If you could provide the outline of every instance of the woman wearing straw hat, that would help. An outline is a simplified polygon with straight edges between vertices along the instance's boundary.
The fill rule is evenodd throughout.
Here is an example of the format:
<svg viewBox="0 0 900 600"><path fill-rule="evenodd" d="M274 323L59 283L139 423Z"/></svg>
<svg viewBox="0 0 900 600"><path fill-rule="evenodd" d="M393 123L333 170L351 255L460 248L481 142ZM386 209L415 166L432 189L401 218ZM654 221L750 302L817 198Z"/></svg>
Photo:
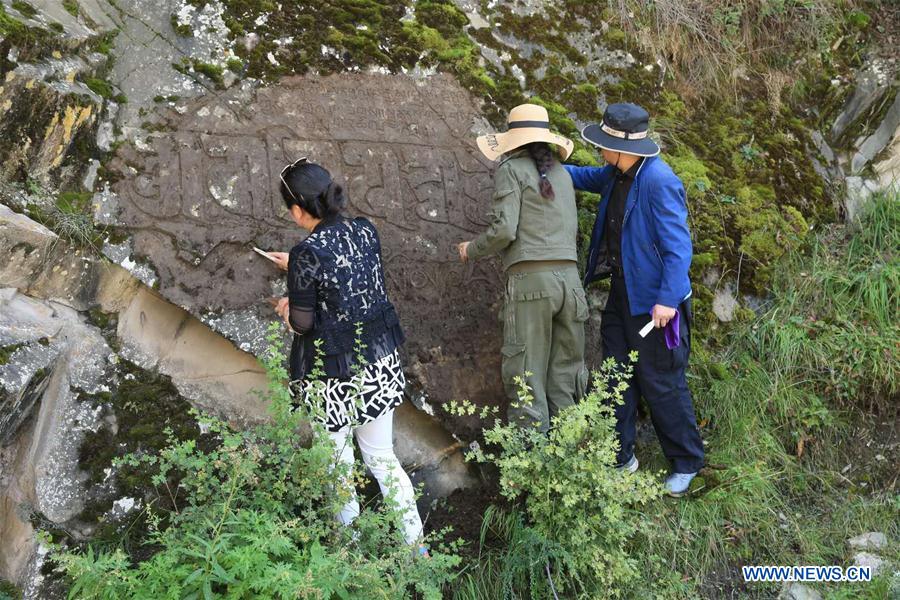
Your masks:
<svg viewBox="0 0 900 600"><path fill-rule="evenodd" d="M576 262L577 210L572 180L550 148L555 147L563 161L572 153L573 142L550 131L548 112L542 107L530 103L514 107L509 115L507 132L481 136L476 140L479 148L489 160L502 159L496 172L491 223L485 231L473 241L459 244L458 249L462 262L499 253L507 278L503 316L502 377L506 393L511 402L508 414L509 420L548 431L553 415L573 404L583 393L588 378L584 365L584 323L587 319L588 309ZM517 375L525 380L533 397L530 403L523 403L518 396Z"/></svg>

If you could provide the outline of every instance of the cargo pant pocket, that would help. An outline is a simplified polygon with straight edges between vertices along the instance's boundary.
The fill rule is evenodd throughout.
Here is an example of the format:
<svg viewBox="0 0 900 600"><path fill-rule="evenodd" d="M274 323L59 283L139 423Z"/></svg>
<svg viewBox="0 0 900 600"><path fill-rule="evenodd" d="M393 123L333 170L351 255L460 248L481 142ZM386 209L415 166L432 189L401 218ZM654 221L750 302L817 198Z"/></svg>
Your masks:
<svg viewBox="0 0 900 600"><path fill-rule="evenodd" d="M575 305L575 322L584 322L588 320L589 314L589 309L584 289L580 287L572 289Z"/></svg>
<svg viewBox="0 0 900 600"><path fill-rule="evenodd" d="M526 348L525 344L505 344L501 349L502 358L501 369L501 376L504 387L505 394L511 402L521 406L525 403L523 386L515 380L519 376L524 383L525 377L525 368Z"/></svg>

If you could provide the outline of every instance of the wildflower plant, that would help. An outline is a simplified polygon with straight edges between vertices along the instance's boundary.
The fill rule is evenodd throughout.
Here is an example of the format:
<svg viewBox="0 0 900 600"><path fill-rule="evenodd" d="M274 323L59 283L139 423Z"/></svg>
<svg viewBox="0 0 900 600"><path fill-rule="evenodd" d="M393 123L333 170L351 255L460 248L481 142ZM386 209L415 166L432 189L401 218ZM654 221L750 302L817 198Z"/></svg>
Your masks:
<svg viewBox="0 0 900 600"><path fill-rule="evenodd" d="M640 507L661 496L662 488L651 473L631 473L615 469L618 441L615 432L615 406L621 403L637 357L635 352L627 365L619 366L610 358L594 373L592 390L578 403L561 411L551 419L549 433L497 420L491 428L484 430L484 447L475 445L469 456L474 461L493 464L499 470L499 491L513 506L504 517L500 508L492 507L484 521L487 528L509 521L502 529L517 539L504 539L504 548L483 560L493 563L489 579L501 588L491 591L507 597L590 597L604 589L604 597L617 597L638 577L638 561L626 549L641 524ZM518 378L519 403L526 404L533 400L524 378ZM474 414L480 410L465 401L450 408L458 414Z"/></svg>
<svg viewBox="0 0 900 600"><path fill-rule="evenodd" d="M103 599L320 598L440 598L443 585L453 577L459 558L437 538L430 539L432 559L421 559L404 543L397 526L400 516L391 501L378 507L364 506L351 528L340 525L335 516L348 499L346 482L354 478L345 465L335 464L335 449L320 420L294 408L282 351L278 347L280 325L275 324L269 335L270 346L261 360L267 371L272 419L248 430L238 430L211 415L202 415L209 428L209 445L170 438L168 446L158 454L131 454L121 462L146 468L157 490L171 498L172 511L160 509L160 503L151 503L146 513L150 533L141 553L147 558L138 561L123 548L95 551L91 546L67 547L50 544L58 570L71 582L70 597ZM311 376L322 373L322 360L318 358ZM313 385L306 393L314 396L322 388ZM312 399L313 413L325 404ZM311 437L302 433L309 425Z"/></svg>

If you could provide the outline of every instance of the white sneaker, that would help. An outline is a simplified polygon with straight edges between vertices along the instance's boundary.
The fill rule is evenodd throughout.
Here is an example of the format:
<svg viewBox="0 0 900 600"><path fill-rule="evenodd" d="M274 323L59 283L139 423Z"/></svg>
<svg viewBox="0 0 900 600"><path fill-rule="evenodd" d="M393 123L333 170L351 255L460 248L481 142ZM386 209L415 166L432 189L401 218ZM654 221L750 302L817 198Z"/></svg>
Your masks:
<svg viewBox="0 0 900 600"><path fill-rule="evenodd" d="M689 488L691 482L697 474L696 472L687 474L681 473L673 473L665 480L665 487L668 494L673 497L681 497L685 495Z"/></svg>
<svg viewBox="0 0 900 600"><path fill-rule="evenodd" d="M618 470L627 471L631 473L635 473L638 469L639 465L636 455L632 455L629 461L624 464L617 467Z"/></svg>

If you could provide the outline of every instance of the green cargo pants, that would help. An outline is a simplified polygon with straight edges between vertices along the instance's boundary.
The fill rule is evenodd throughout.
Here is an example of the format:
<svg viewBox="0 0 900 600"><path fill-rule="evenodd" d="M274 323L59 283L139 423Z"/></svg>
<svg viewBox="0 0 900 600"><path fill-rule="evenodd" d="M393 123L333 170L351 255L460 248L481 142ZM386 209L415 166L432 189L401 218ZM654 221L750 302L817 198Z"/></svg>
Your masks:
<svg viewBox="0 0 900 600"><path fill-rule="evenodd" d="M564 261L554 261L546 263L528 263L511 267L508 274L503 316L504 326L504 342L502 348L502 376L505 392L510 402L508 413L509 420L525 426L534 426L545 432L549 430L551 418L564 408L573 405L585 392L588 376L584 362L585 333L584 324L588 317L588 307L576 263ZM520 400L520 389L515 380L518 375L525 380L533 397L530 403Z"/></svg>

